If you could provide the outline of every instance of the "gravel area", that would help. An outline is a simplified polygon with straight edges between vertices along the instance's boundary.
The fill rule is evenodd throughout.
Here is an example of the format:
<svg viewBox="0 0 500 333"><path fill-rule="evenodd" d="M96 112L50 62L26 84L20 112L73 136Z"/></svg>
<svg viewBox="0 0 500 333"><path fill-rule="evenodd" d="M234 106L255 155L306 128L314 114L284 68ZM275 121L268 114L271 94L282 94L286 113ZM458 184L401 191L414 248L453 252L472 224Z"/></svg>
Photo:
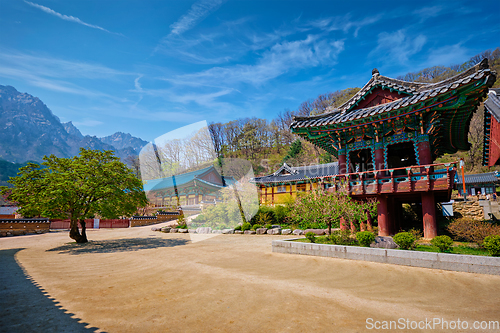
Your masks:
<svg viewBox="0 0 500 333"><path fill-rule="evenodd" d="M310 332L356 332L367 331L366 319L396 321L401 318L418 321L435 318L453 321L500 320L500 277L328 258L271 253L271 240L297 237L273 235L222 235L191 243L190 234L152 232L150 226L125 229L104 229L88 231L90 243L83 245L72 244L66 232L0 238L0 299L0 332Z"/></svg>

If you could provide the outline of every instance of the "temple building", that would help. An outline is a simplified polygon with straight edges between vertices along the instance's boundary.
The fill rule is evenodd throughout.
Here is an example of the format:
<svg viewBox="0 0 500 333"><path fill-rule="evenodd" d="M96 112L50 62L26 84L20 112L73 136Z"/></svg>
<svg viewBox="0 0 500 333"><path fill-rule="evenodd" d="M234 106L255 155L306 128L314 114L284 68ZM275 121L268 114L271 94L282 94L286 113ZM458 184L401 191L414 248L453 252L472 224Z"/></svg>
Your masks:
<svg viewBox="0 0 500 333"><path fill-rule="evenodd" d="M497 165L500 165L500 89L489 89L488 99L484 102L484 134L483 157L483 165L489 167Z"/></svg>
<svg viewBox="0 0 500 333"><path fill-rule="evenodd" d="M479 174L470 174L464 176L466 192L466 196L474 196L478 195L487 196L485 195L496 193L496 187L500 185L500 173L496 171L494 172L485 173ZM461 176L456 178L456 187L458 191L460 196L463 196L463 180Z"/></svg>
<svg viewBox="0 0 500 333"><path fill-rule="evenodd" d="M436 158L446 153L469 150L468 133L471 117L495 81L497 73L490 71L486 59L473 67L455 76L437 83L426 83L408 82L382 76L376 68L372 72L372 77L359 92L338 108L319 115L304 117L295 117L291 125L292 132L338 157L338 175L321 175L311 180L333 191L345 185L349 194L358 201L374 196L378 202L378 219L379 235L386 236L398 232L401 227L401 203L422 202L424 238L434 238L437 234L435 202L449 201L453 189L456 169L455 163L443 164L432 164ZM261 194L276 188L278 183L260 181ZM287 185L284 177L280 186ZM275 180L277 176L268 178Z"/></svg>
<svg viewBox="0 0 500 333"><path fill-rule="evenodd" d="M260 199L260 204L279 204L287 202L288 198L295 199L298 192L303 192L310 191L317 188L328 188L329 184L321 181L327 177L331 177L339 173L339 167L337 162L332 163L300 167L292 167L285 163L279 170L270 175L254 178L253 182L261 188Z"/></svg>
<svg viewBox="0 0 500 333"><path fill-rule="evenodd" d="M150 203L156 207L196 206L202 203L213 203L220 199L220 190L226 186L235 182L234 178L230 177L222 177L214 167L210 166L202 169L169 177L149 180L144 184L144 189Z"/></svg>

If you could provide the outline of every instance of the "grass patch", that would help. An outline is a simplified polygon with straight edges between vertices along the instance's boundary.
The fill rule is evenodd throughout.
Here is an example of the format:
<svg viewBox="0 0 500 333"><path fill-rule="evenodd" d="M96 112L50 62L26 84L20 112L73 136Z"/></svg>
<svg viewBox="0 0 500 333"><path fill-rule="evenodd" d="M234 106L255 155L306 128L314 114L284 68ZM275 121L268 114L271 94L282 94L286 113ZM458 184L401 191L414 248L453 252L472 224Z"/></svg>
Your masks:
<svg viewBox="0 0 500 333"><path fill-rule="evenodd" d="M467 243L456 242L449 253L452 254L472 255L487 256L491 256L487 250L472 246ZM432 245L426 244L418 244L414 250L414 251L429 252L439 252L438 247ZM314 239L316 244L328 244L333 245L333 243L328 236L318 236ZM311 242L306 238L302 238L294 241L296 242L309 243Z"/></svg>
<svg viewBox="0 0 500 333"><path fill-rule="evenodd" d="M458 245L452 247L451 251L447 252L448 253L452 254L475 255L484 256L488 256L490 255L488 251L483 249L473 247L465 245ZM439 250L436 246L428 245L419 245L421 244L417 245L415 250L417 251L428 252L439 252Z"/></svg>

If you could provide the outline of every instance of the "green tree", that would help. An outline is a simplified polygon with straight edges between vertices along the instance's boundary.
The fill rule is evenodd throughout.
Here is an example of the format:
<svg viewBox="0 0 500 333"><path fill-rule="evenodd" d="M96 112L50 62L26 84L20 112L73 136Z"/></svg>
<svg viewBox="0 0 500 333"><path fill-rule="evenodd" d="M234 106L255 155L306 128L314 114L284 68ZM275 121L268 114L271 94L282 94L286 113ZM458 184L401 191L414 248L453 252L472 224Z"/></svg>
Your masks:
<svg viewBox="0 0 500 333"><path fill-rule="evenodd" d="M20 169L18 176L13 178L8 182L15 186L10 189L3 187L0 192L5 193L10 190L9 200L17 202L21 207L19 212L26 217L41 216L52 218L70 218L70 237L78 243L87 243L85 219L98 215L103 218L116 218L120 216L133 214L138 208L147 205L147 200L143 190L141 181L110 151L100 151L81 148L79 156L71 158L59 158L53 155L44 157L44 161L41 166L31 163ZM79 231L78 222L81 226L82 232Z"/></svg>
<svg viewBox="0 0 500 333"><path fill-rule="evenodd" d="M288 161L288 160L296 158L301 152L302 150L302 144L300 140L298 139L292 143L286 156L283 161L284 162Z"/></svg>

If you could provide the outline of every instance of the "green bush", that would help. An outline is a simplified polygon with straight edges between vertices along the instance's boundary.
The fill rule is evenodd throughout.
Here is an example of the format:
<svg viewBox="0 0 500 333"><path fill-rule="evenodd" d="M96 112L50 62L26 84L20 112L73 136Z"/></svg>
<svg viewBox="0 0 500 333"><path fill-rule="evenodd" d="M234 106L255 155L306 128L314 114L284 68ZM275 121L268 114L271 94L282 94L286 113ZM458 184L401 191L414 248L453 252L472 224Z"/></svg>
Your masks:
<svg viewBox="0 0 500 333"><path fill-rule="evenodd" d="M329 237L332 243L336 245L357 245L357 243L356 239L351 236L351 232L348 230L335 230L337 231L332 231L332 233Z"/></svg>
<svg viewBox="0 0 500 333"><path fill-rule="evenodd" d="M246 222L247 223L243 223L242 227L241 225L241 230L243 231L250 230L252 226L250 223Z"/></svg>
<svg viewBox="0 0 500 333"><path fill-rule="evenodd" d="M258 228L262 228L262 226L258 224L254 224L252 227L252 231L253 229L254 231L258 229Z"/></svg>
<svg viewBox="0 0 500 333"><path fill-rule="evenodd" d="M316 235L314 232L307 232L305 235L305 236L311 243L315 243L315 239Z"/></svg>
<svg viewBox="0 0 500 333"><path fill-rule="evenodd" d="M445 235L440 235L442 236L438 236L434 237L431 241L431 244L439 248L440 252L449 252L452 246L453 242L453 241L449 236Z"/></svg>
<svg viewBox="0 0 500 333"><path fill-rule="evenodd" d="M365 247L369 247L371 243L375 240L375 236L372 232L368 231L364 231L356 233L356 238L360 245L364 246Z"/></svg>
<svg viewBox="0 0 500 333"><path fill-rule="evenodd" d="M500 256L500 235L491 235L493 236L488 236L484 238L483 247L493 256Z"/></svg>
<svg viewBox="0 0 500 333"><path fill-rule="evenodd" d="M272 225L270 224L266 224L264 227L268 229L271 229L272 227Z"/></svg>
<svg viewBox="0 0 500 333"><path fill-rule="evenodd" d="M402 249L406 250L411 249L415 247L416 238L412 233L408 232L403 232L396 234L393 238L394 242Z"/></svg>
<svg viewBox="0 0 500 333"><path fill-rule="evenodd" d="M234 228L235 232L237 230L241 230L242 228L242 226L240 225L239 225Z"/></svg>

